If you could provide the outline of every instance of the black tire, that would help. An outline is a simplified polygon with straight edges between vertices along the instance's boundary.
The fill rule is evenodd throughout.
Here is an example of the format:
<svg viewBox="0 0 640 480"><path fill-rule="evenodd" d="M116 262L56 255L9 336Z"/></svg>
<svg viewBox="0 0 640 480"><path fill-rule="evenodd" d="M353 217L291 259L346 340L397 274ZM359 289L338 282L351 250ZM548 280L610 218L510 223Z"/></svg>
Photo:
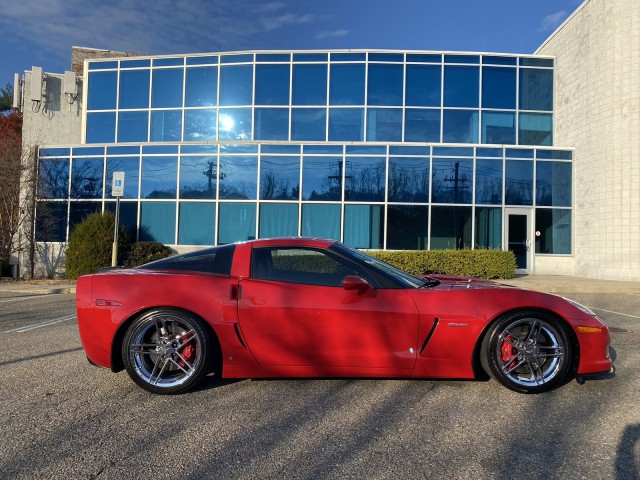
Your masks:
<svg viewBox="0 0 640 480"><path fill-rule="evenodd" d="M122 349L122 356L125 369L134 382L149 392L161 394L174 394L183 392L193 387L210 371L213 354L214 345L207 330L199 319L184 311L170 308L158 308L147 312L138 318L129 326L123 340Z"/></svg>
<svg viewBox="0 0 640 480"><path fill-rule="evenodd" d="M540 393L552 390L565 384L573 373L573 345L566 324L554 317L541 311L521 311L507 314L491 325L484 337L481 348L481 363L485 372L509 389L523 393Z"/></svg>

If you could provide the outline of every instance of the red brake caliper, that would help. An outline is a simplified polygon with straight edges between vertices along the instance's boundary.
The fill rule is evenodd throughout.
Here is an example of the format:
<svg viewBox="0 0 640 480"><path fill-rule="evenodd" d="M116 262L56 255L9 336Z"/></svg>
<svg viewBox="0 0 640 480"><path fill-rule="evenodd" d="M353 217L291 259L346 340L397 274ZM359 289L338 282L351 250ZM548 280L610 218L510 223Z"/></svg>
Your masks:
<svg viewBox="0 0 640 480"><path fill-rule="evenodd" d="M501 359L504 364L508 364L506 368L510 368L514 365L517 354L516 349L512 346L511 342L512 338L511 335L507 335L503 341L500 349L501 353Z"/></svg>
<svg viewBox="0 0 640 480"><path fill-rule="evenodd" d="M184 347L181 351L181 355L188 361L190 361L194 358L196 353L196 349L193 344L189 344ZM184 361L180 360L178 363L181 367L185 367L185 365ZM185 343L190 340L188 338L183 341L183 343Z"/></svg>

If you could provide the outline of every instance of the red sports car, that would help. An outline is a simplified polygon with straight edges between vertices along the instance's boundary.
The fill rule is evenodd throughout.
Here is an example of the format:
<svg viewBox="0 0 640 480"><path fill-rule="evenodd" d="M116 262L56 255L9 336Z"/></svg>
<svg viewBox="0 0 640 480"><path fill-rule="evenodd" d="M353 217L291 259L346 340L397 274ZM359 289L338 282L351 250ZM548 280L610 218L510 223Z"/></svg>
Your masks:
<svg viewBox="0 0 640 480"><path fill-rule="evenodd" d="M609 353L609 331L590 309L562 297L510 287L477 279L440 276L417 278L335 241L299 238L253 241L216 247L164 259L133 269L113 269L80 278L77 284L77 309L80 334L89 362L115 371L125 370L138 385L154 393L177 393L189 389L209 373L224 378L341 377L472 379L490 375L506 387L522 393L546 392L575 378L581 383L586 379L612 377L614 369Z"/></svg>

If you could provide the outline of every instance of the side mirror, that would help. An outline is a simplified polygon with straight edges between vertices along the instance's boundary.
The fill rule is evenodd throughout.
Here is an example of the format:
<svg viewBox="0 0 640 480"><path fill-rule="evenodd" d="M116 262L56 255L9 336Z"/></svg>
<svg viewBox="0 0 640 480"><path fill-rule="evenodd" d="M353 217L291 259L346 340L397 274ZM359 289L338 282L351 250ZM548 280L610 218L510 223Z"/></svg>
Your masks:
<svg viewBox="0 0 640 480"><path fill-rule="evenodd" d="M367 293L373 293L373 289L369 283L364 279L358 276L354 275L348 275L343 280L343 288L349 291L353 290L357 291L358 295L363 295Z"/></svg>

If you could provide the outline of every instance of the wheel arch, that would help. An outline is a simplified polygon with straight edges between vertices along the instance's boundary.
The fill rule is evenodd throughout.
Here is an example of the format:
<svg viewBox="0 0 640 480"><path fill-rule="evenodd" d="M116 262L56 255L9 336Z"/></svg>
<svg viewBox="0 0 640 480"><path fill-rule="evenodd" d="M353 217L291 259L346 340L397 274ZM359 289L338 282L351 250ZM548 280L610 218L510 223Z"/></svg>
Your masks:
<svg viewBox="0 0 640 480"><path fill-rule="evenodd" d="M474 349L472 359L472 367L475 378L480 379L488 379L490 375L482 366L481 355L482 345L485 337L493 325L508 315L524 312L539 312L551 316L563 325L571 341L573 351L573 355L571 368L574 375L577 371L580 357L580 345L575 330L568 321L554 311L538 307L519 307L502 312L487 323L478 337Z"/></svg>
<svg viewBox="0 0 640 480"><path fill-rule="evenodd" d="M213 359L209 372L213 371L217 369L222 373L222 351L220 342L217 334L211 324L199 315L192 311L182 307L157 305L148 307L133 314L120 325L115 334L111 346L111 371L116 372L124 371L124 364L122 356L122 344L127 331L132 323L138 318L155 309L167 309L179 311L186 313L199 320L216 346L216 351L212 353Z"/></svg>

